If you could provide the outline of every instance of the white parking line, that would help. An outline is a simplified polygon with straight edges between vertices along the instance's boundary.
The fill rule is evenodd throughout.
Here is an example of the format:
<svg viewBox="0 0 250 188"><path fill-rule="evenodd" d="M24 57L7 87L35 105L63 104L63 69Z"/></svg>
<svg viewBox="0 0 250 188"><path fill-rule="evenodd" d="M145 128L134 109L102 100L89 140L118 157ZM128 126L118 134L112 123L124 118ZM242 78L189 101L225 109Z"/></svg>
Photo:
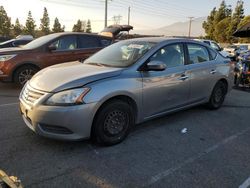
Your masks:
<svg viewBox="0 0 250 188"><path fill-rule="evenodd" d="M142 186L144 187L148 187L172 174L176 171L180 169L188 164L190 164L204 156L214 151L220 147L223 146L239 137L240 136L244 134L250 130L250 127L246 129L229 137L214 145L210 147L204 151L195 156L189 158L176 166L175 166L157 174L151 177L148 182L147 182ZM248 179L244 185L250 185L246 183L250 183L250 179ZM245 187L239 187L242 188L247 188Z"/></svg>
<svg viewBox="0 0 250 188"><path fill-rule="evenodd" d="M250 186L250 177L245 181L243 181L245 182L238 187L240 188L249 188Z"/></svg>
<svg viewBox="0 0 250 188"><path fill-rule="evenodd" d="M6 104L0 104L0 107L10 106L20 104L18 103L10 103Z"/></svg>

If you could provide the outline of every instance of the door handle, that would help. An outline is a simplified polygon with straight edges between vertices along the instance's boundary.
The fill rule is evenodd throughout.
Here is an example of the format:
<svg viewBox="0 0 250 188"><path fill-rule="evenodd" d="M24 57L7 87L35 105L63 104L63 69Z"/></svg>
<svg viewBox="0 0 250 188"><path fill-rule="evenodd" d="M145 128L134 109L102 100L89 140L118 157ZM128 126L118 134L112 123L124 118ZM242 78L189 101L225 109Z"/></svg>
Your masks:
<svg viewBox="0 0 250 188"><path fill-rule="evenodd" d="M213 69L213 70L210 71L210 74L215 74L217 71Z"/></svg>
<svg viewBox="0 0 250 188"><path fill-rule="evenodd" d="M190 77L186 75L180 75L182 76L178 79L184 81Z"/></svg>

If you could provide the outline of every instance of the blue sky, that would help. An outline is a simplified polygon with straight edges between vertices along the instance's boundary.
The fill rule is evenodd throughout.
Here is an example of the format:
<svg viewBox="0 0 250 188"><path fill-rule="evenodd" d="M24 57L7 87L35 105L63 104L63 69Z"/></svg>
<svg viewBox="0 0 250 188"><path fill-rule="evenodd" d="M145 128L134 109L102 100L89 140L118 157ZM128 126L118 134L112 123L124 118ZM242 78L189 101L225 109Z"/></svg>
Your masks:
<svg viewBox="0 0 250 188"><path fill-rule="evenodd" d="M222 0L208 0L204 1L200 0L155 0L157 1L149 0L113 0L109 2L108 20L108 24L113 24L112 16L121 16L120 24L126 24L127 22L128 7L131 6L131 25L133 25L135 29L139 30L144 29L150 29L162 27L176 22L187 21L189 16L198 17L207 16L213 7L218 7ZM71 30L74 23L79 19L85 20L89 18L92 22L93 31L98 32L104 27L104 0L21 0L0 0L0 5L3 5L13 22L17 18L19 18L21 23L24 24L29 10L31 10L38 26L40 23L40 18L42 17L43 7L47 7L52 24L55 17L58 17L61 23L66 26L66 30ZM245 0L245 14L250 16L250 0ZM235 7L237 0L227 0L226 3Z"/></svg>

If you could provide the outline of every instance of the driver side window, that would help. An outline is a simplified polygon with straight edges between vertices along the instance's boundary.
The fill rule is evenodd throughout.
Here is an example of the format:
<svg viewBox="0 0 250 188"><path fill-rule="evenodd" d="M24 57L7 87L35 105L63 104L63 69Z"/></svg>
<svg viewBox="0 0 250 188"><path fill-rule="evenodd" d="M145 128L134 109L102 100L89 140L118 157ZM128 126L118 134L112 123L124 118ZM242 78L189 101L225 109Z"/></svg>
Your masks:
<svg viewBox="0 0 250 188"><path fill-rule="evenodd" d="M62 37L52 43L50 46L52 46L56 47L56 50L72 50L77 48L77 41L76 36L65 36L63 37Z"/></svg>
<svg viewBox="0 0 250 188"><path fill-rule="evenodd" d="M151 55L150 61L160 61L164 63L165 63L167 68L175 67L184 65L184 54L183 45L181 44L175 44L171 45L168 45L164 47L159 50L152 56Z"/></svg>

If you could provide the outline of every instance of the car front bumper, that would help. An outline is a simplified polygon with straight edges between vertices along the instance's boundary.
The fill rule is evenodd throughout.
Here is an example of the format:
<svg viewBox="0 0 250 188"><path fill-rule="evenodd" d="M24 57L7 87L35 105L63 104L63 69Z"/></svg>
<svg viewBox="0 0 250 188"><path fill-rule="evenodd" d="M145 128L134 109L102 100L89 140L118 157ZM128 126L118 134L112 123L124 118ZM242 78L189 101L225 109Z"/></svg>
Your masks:
<svg viewBox="0 0 250 188"><path fill-rule="evenodd" d="M94 117L94 111L95 103L85 104L81 105L60 107L61 106L52 106L38 105L31 107L21 100L20 103L20 109L22 117L25 123L28 127L39 135L50 138L54 139L65 140L75 140L86 139L90 137L91 133L92 122Z"/></svg>

